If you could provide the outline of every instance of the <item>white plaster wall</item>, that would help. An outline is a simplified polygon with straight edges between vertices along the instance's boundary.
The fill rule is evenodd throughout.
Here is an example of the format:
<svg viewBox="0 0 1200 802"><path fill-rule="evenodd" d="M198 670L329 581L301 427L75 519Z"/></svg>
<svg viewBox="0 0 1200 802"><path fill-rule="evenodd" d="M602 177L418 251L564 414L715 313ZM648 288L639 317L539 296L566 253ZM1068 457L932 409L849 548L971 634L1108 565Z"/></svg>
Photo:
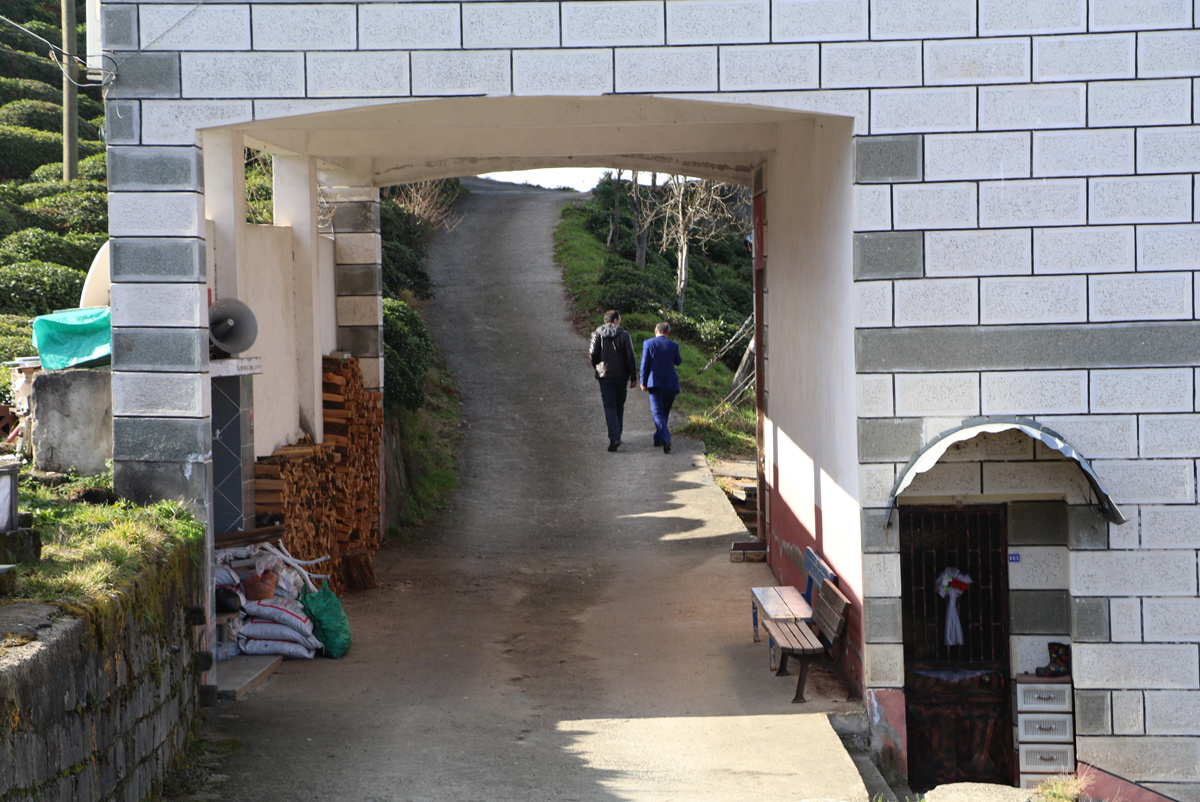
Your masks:
<svg viewBox="0 0 1200 802"><path fill-rule="evenodd" d="M294 444L304 434L299 425L299 399L293 281L292 234L288 227L245 224L243 234L245 256L238 277L239 298L254 311L259 327L255 344L242 356L262 358L263 373L254 377L254 429L256 457L268 456L283 445Z"/></svg>
<svg viewBox="0 0 1200 802"><path fill-rule="evenodd" d="M319 325L314 335L317 340L317 351L322 354L330 354L337 349L337 327L335 277L335 242L331 236L319 236L318 244L317 280L315 284L319 291L317 296Z"/></svg>

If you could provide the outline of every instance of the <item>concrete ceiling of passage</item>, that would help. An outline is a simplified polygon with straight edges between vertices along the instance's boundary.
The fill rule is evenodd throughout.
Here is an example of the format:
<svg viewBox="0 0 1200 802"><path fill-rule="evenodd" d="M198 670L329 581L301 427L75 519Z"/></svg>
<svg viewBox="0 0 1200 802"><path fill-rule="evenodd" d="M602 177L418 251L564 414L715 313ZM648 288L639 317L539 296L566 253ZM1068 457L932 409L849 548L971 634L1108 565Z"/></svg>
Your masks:
<svg viewBox="0 0 1200 802"><path fill-rule="evenodd" d="M363 185L386 186L420 180L549 167L606 167L670 172L748 184L753 173L796 127L808 128L823 114L739 104L632 95L592 97L470 97L389 103L229 126L245 135L247 145L272 153L311 156L345 174L360 178Z"/></svg>

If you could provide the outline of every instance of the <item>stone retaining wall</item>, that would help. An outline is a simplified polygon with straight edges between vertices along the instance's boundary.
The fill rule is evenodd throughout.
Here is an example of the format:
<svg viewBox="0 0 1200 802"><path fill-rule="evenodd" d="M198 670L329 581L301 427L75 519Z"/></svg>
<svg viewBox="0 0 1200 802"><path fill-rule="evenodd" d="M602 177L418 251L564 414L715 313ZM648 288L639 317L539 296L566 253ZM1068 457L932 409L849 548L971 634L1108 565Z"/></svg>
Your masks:
<svg viewBox="0 0 1200 802"><path fill-rule="evenodd" d="M47 802L85 802L89 800L142 800L157 786L184 745L198 710L198 676L193 667L193 628L186 623L186 611L197 595L199 585L186 549L182 549L172 559L143 578L134 589L100 615L94 626L49 604L15 601L0 606L0 630L6 637L0 649L0 800L38 799Z"/></svg>

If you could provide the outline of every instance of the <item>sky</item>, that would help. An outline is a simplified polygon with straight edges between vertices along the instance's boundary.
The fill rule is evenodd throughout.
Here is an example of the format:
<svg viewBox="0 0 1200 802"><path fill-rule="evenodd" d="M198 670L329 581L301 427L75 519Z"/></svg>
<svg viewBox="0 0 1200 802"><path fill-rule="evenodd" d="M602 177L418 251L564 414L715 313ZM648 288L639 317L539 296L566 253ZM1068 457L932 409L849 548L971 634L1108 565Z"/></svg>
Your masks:
<svg viewBox="0 0 1200 802"><path fill-rule="evenodd" d="M600 168L549 168L523 171L490 173L479 177L500 181L514 183L526 183L553 189L567 186L583 193L592 189L607 170Z"/></svg>

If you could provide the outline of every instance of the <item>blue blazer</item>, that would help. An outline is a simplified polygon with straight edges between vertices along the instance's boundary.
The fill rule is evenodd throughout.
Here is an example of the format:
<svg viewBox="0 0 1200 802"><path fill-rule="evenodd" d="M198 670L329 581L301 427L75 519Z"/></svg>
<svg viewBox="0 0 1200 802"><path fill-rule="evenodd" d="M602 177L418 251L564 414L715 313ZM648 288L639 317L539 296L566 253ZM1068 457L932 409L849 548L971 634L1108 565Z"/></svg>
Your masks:
<svg viewBox="0 0 1200 802"><path fill-rule="evenodd" d="M664 336L656 336L645 341L642 348L641 370L642 384L649 389L667 390L676 394L680 392L680 385L675 366L680 365L682 361L678 344Z"/></svg>

